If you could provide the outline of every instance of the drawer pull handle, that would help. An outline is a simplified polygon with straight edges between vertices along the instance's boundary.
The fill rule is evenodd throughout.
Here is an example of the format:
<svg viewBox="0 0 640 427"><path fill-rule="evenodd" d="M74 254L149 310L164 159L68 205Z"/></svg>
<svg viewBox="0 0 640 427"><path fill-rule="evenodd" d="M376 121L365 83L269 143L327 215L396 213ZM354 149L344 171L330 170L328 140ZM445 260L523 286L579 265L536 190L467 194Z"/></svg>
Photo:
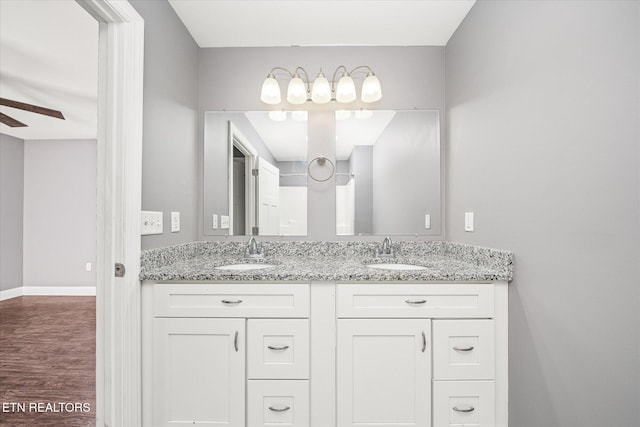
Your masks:
<svg viewBox="0 0 640 427"><path fill-rule="evenodd" d="M473 411L476 409L472 406L470 406L466 408L459 408L455 406L454 405L453 410L457 412L468 413Z"/></svg>
<svg viewBox="0 0 640 427"><path fill-rule="evenodd" d="M283 346L278 347L270 346L266 347L271 350L278 351L285 350L289 348L288 344Z"/></svg>
<svg viewBox="0 0 640 427"><path fill-rule="evenodd" d="M424 304L428 301L424 300L405 300L406 303L412 305L419 305Z"/></svg>
<svg viewBox="0 0 640 427"><path fill-rule="evenodd" d="M467 352L473 350L474 348L473 346L463 347L459 347L455 346L457 347L453 347L454 350L460 352Z"/></svg>
<svg viewBox="0 0 640 427"><path fill-rule="evenodd" d="M422 333L423 344L422 348L422 352L424 353L426 349L426 335L424 331Z"/></svg>
<svg viewBox="0 0 640 427"><path fill-rule="evenodd" d="M282 408L275 408L272 406L271 405L268 409L274 412L284 412L289 410L291 408L288 406L286 406Z"/></svg>
<svg viewBox="0 0 640 427"><path fill-rule="evenodd" d="M238 352L238 331L235 332L234 343L234 347L236 352Z"/></svg>
<svg viewBox="0 0 640 427"><path fill-rule="evenodd" d="M223 305L224 304L231 305L235 305L239 304L243 302L242 300L222 300Z"/></svg>

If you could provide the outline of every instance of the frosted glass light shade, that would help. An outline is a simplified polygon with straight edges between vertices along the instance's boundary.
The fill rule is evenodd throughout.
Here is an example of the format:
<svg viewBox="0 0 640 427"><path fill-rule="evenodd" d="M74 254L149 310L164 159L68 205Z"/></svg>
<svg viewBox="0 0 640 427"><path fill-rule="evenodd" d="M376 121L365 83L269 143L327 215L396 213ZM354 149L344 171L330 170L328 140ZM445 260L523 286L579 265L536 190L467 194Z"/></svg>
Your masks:
<svg viewBox="0 0 640 427"><path fill-rule="evenodd" d="M325 104L331 101L331 88L329 82L321 71L316 78L313 84L312 89L312 93L311 98L314 103Z"/></svg>
<svg viewBox="0 0 640 427"><path fill-rule="evenodd" d="M345 73L340 79L337 86L336 93L336 101L343 103L348 103L353 102L356 98L356 92L355 85L353 79L349 75Z"/></svg>
<svg viewBox="0 0 640 427"><path fill-rule="evenodd" d="M363 83L362 90L361 98L362 102L369 103L375 102L381 99L382 96L381 85L378 79L373 72L369 72L368 76L366 78Z"/></svg>
<svg viewBox="0 0 640 427"><path fill-rule="evenodd" d="M267 104L274 105L279 104L281 101L280 87L278 83L273 74L269 74L263 83L261 91L261 101Z"/></svg>
<svg viewBox="0 0 640 427"><path fill-rule="evenodd" d="M307 100L307 94L306 87L302 79L296 73L289 83L287 93L287 100L289 103L297 105L305 103Z"/></svg>

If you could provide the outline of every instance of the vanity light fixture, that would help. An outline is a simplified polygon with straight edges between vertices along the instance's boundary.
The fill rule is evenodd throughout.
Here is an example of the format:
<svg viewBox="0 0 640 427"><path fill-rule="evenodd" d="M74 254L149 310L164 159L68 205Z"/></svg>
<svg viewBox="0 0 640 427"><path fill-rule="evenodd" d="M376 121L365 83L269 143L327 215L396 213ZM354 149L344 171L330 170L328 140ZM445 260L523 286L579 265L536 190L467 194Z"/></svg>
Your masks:
<svg viewBox="0 0 640 427"><path fill-rule="evenodd" d="M365 65L358 66L350 71L342 64L334 71L331 83L326 77L321 69L312 85L305 69L299 66L292 72L285 68L278 66L271 69L263 83L260 98L262 102L271 105L278 105L281 101L281 93L279 84L276 78L276 71L280 71L290 78L287 89L287 100L290 104L299 105L309 101L319 104L326 104L333 100L342 103L351 103L357 99L356 88L352 75L357 70L365 69L367 73L362 86L360 100L365 103L371 103L380 100L382 96L381 85L379 80L371 68ZM340 74L340 79L336 82L336 78Z"/></svg>

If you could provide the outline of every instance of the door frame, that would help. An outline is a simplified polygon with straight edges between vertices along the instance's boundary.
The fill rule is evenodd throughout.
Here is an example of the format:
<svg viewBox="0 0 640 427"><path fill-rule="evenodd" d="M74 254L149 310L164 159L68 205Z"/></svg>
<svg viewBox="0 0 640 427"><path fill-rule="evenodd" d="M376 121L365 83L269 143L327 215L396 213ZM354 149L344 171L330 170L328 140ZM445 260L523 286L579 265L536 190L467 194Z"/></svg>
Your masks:
<svg viewBox="0 0 640 427"><path fill-rule="evenodd" d="M140 266L140 212L141 208L144 30L144 21L128 1L114 0L75 0L79 5L99 22L98 122L97 149L97 260L96 313L96 426L132 426L141 424L141 398L140 317L141 313L139 272ZM123 277L115 277L114 268L116 263L123 264L126 270Z"/></svg>
<svg viewBox="0 0 640 427"><path fill-rule="evenodd" d="M229 207L228 211L229 219L229 235L234 235L233 228L233 149L236 148L245 155L245 235L253 235L253 227L257 225L257 209L256 205L257 197L255 178L252 174L252 171L257 168L257 162L258 154L256 149L234 124L229 119L227 128L228 164L227 168L228 172L229 200Z"/></svg>

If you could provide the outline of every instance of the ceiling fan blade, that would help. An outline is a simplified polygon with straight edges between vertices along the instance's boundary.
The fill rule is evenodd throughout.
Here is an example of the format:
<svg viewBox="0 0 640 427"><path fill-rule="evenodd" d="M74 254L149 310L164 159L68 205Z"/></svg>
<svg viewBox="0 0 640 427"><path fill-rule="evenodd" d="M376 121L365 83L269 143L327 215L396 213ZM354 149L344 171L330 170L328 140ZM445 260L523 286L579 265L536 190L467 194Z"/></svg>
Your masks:
<svg viewBox="0 0 640 427"><path fill-rule="evenodd" d="M37 106L30 104L15 101L3 98L0 98L0 105L23 110L52 117L58 118L63 120L65 119L63 115L60 111L55 110Z"/></svg>
<svg viewBox="0 0 640 427"><path fill-rule="evenodd" d="M5 114L0 112L0 123L2 123L8 126L13 127L27 127L27 125L6 115Z"/></svg>

